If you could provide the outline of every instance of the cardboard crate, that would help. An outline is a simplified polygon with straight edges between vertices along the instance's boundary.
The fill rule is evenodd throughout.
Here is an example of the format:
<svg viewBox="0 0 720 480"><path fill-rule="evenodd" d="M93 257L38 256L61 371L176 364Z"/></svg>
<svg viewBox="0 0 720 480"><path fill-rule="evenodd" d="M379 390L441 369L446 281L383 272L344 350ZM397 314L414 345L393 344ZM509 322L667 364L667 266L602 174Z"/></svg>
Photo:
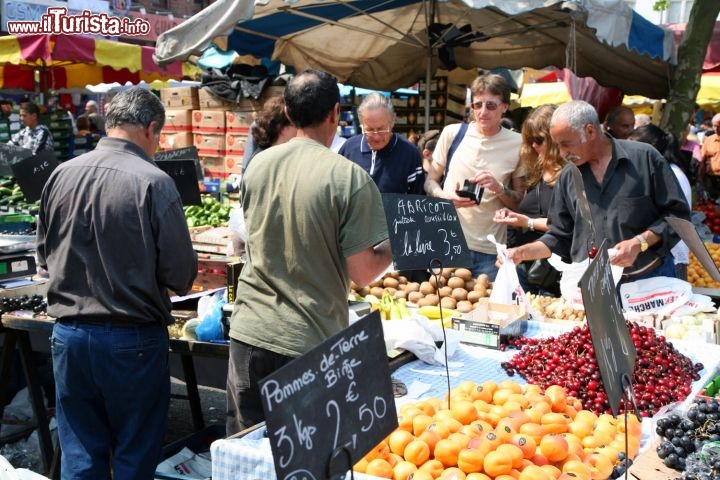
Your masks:
<svg viewBox="0 0 720 480"><path fill-rule="evenodd" d="M165 123L162 131L173 132L190 132L192 129L192 110L187 110L169 109L165 111Z"/></svg>
<svg viewBox="0 0 720 480"><path fill-rule="evenodd" d="M180 132L166 131L164 128L161 132L159 140L160 148L164 150L183 148L193 146L193 134L190 132Z"/></svg>
<svg viewBox="0 0 720 480"><path fill-rule="evenodd" d="M199 155L211 157L225 157L225 134L194 133L194 144L198 151Z"/></svg>
<svg viewBox="0 0 720 480"><path fill-rule="evenodd" d="M226 287L226 265L229 257L220 257L216 258L200 258L198 261L198 273L192 287L192 292L198 292Z"/></svg>
<svg viewBox="0 0 720 480"><path fill-rule="evenodd" d="M225 171L228 175L233 174L242 174L243 172L242 168L243 164L243 155L225 155Z"/></svg>
<svg viewBox="0 0 720 480"><path fill-rule="evenodd" d="M225 178L228 174L225 169L225 160L224 156L208 156L201 158L200 162L203 169L204 176L208 177L219 178Z"/></svg>
<svg viewBox="0 0 720 480"><path fill-rule="evenodd" d="M226 111L256 111L260 109L262 102L248 99L243 99L239 102L232 102L216 96L211 93L208 89L204 88L199 90L199 108L202 109L221 110Z"/></svg>
<svg viewBox="0 0 720 480"><path fill-rule="evenodd" d="M199 108L199 104L198 87L175 87L169 88L161 89L160 94L163 105L168 109L182 109L191 110Z"/></svg>
<svg viewBox="0 0 720 480"><path fill-rule="evenodd" d="M250 111L225 111L225 116L226 132L238 133L246 135L249 135L251 126L254 120L254 112Z"/></svg>
<svg viewBox="0 0 720 480"><path fill-rule="evenodd" d="M488 298L481 298L473 311L456 318L452 318L452 328L461 332L461 342L498 349L501 335L514 336L520 335L527 324L522 321L527 319L527 312L524 306L518 305L511 305L490 303Z"/></svg>
<svg viewBox="0 0 720 480"><path fill-rule="evenodd" d="M224 110L194 110L192 113L192 129L193 133L200 133L221 134L225 133L225 125L226 119Z"/></svg>
<svg viewBox="0 0 720 480"><path fill-rule="evenodd" d="M238 155L242 156L244 152L247 139L247 135L234 133L226 133L225 140L225 147L227 155Z"/></svg>

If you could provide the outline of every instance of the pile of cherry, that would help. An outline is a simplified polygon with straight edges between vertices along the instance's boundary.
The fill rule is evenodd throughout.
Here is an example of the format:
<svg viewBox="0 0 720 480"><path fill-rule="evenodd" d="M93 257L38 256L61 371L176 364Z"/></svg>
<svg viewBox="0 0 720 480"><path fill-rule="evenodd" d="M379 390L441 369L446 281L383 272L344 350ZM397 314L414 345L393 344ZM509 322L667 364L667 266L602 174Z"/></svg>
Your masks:
<svg viewBox="0 0 720 480"><path fill-rule="evenodd" d="M611 412L596 360L589 327L585 324L557 337L550 337L545 339L518 337L509 339L506 348L516 348L520 350L512 359L501 364L508 375L518 374L530 383L546 388L551 385L559 385L565 388L569 395L580 399L584 408L600 414ZM701 363L693 364L692 360L677 351L675 347L662 336L656 336L654 329L627 323L631 338L637 350L637 354L632 382L637 406L642 416L652 416L662 407L670 403L683 400L690 394L692 382L701 378L699 372L705 368Z"/></svg>

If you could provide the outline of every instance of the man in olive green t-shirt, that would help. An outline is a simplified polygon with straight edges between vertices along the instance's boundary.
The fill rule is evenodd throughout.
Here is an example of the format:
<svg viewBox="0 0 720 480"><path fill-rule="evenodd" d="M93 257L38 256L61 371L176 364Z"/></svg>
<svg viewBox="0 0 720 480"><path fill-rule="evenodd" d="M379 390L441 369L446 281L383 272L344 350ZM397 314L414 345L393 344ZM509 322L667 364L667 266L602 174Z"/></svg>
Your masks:
<svg viewBox="0 0 720 480"><path fill-rule="evenodd" d="M324 72L308 70L295 77L285 89L286 113L298 129L297 137L284 144L272 147L258 154L244 176L241 194L247 230L247 262L240 275L230 329L231 344L227 388L227 436L264 420L258 381L348 326L347 296L351 280L364 286L387 268L392 260L380 194L370 176L360 167L328 149L338 126L339 92L335 78Z"/></svg>

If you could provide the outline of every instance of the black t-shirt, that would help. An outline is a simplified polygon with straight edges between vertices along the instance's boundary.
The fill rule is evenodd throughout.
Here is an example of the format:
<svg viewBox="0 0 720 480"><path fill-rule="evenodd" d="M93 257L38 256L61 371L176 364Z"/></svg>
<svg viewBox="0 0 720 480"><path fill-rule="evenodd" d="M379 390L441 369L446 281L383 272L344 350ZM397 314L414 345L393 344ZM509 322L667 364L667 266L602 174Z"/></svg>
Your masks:
<svg viewBox="0 0 720 480"><path fill-rule="evenodd" d="M525 195L518 207L517 211L532 218L546 218L551 203L552 193L552 186L550 186L542 179L532 188L527 190ZM524 229L508 227L508 247L516 247L536 240L542 236L542 232L535 231L531 231Z"/></svg>

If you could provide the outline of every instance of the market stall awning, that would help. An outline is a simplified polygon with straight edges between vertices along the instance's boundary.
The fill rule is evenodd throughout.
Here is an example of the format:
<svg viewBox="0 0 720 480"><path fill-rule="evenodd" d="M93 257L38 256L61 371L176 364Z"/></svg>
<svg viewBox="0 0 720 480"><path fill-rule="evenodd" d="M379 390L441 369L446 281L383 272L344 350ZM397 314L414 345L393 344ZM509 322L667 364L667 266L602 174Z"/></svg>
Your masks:
<svg viewBox="0 0 720 480"><path fill-rule="evenodd" d="M720 22L716 22L714 27L712 36L708 45L702 68L703 72L711 72L720 73ZM678 23L665 25L666 28L673 32L676 44L679 45L685 33L687 27L687 23Z"/></svg>
<svg viewBox="0 0 720 480"><path fill-rule="evenodd" d="M189 78L194 75L195 67L185 62L173 62L162 68L152 61L154 48L77 35L24 35L0 37L0 88L33 91L37 89L44 91L60 91L72 89L83 89L88 85L118 82L119 83L162 80Z"/></svg>
<svg viewBox="0 0 720 480"><path fill-rule="evenodd" d="M253 3L249 0L218 0L197 15L159 36L155 59L160 63L181 59L206 48L215 37L229 34L228 46L239 54L277 60L296 69L319 68L334 74L342 83L386 91L409 86L441 68L452 71L452 64L476 74L476 69L546 67L569 68L581 77L592 77L602 85L651 96L663 96L667 93L674 54L672 34L649 22L633 11L621 0L578 0L574 1L510 0L499 2L495 0L271 0Z"/></svg>

